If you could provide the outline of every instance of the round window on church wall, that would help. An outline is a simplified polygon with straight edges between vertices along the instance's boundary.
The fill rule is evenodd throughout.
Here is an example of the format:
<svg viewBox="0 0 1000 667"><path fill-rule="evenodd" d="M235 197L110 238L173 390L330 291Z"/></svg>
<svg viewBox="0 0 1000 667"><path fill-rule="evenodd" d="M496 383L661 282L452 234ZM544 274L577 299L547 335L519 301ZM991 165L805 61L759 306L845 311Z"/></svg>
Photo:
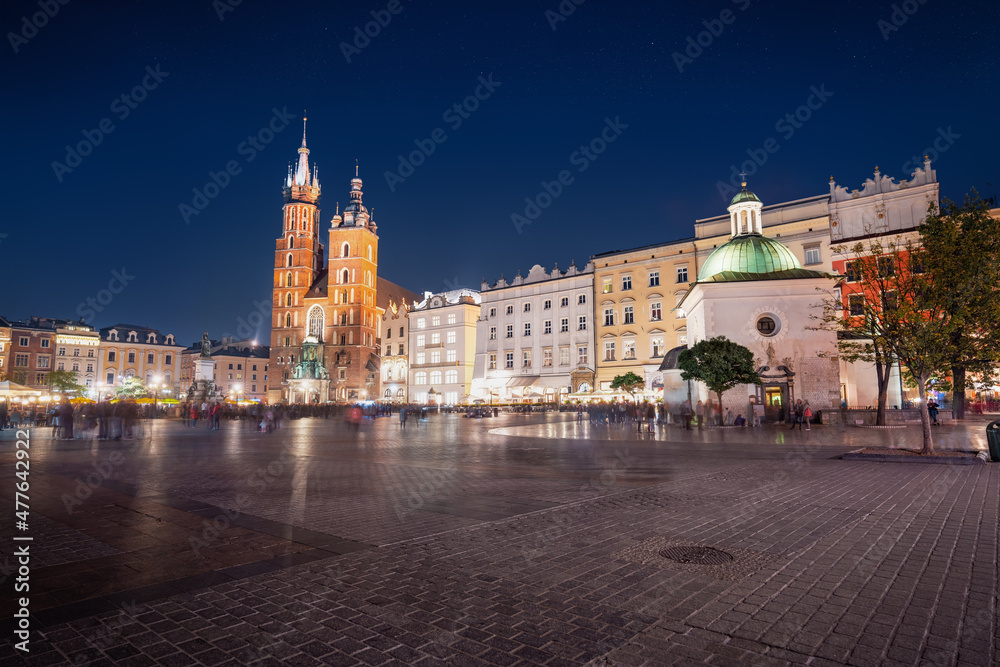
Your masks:
<svg viewBox="0 0 1000 667"><path fill-rule="evenodd" d="M777 326L773 317L765 315L759 318L756 323L757 332L764 336L773 336L777 330Z"/></svg>

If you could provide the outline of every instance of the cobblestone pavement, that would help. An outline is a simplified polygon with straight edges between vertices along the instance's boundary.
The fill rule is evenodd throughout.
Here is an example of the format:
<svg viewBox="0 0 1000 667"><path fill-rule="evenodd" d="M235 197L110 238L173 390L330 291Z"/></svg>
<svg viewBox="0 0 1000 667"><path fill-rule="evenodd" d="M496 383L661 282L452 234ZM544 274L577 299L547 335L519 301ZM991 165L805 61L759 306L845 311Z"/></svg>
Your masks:
<svg viewBox="0 0 1000 667"><path fill-rule="evenodd" d="M916 446L920 429L715 429L687 432L672 427L641 436L630 428L577 424L571 414L475 420L437 414L425 423L381 419L356 431L335 420L294 420L272 435L249 432L232 422L216 433L167 420L155 422L144 439L132 442L52 441L46 428L32 430L30 490L30 660L14 649L14 462L12 433L0 434L0 556L4 626L0 641L0 664L185 665L581 665L751 664L872 665L995 665L1000 663L1000 626L997 622L1000 464L959 466L841 461L839 455L862 446ZM942 448L981 449L985 421L935 429ZM708 546L725 553L710 565L669 560L661 550Z"/></svg>

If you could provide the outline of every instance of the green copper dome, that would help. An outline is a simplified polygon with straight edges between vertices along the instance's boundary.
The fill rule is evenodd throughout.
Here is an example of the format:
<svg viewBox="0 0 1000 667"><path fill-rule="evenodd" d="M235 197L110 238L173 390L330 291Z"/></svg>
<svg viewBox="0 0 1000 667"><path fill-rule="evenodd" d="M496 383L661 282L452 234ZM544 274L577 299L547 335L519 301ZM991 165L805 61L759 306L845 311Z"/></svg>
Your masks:
<svg viewBox="0 0 1000 667"><path fill-rule="evenodd" d="M758 234L745 234L734 238L714 251L707 259L698 273L698 282L709 281L714 276L719 276L716 281L731 279L718 275L751 274L740 278L744 280L766 279L769 275L803 268L791 251L777 240L767 238Z"/></svg>
<svg viewBox="0 0 1000 667"><path fill-rule="evenodd" d="M746 185L744 182L742 191L736 194L730 202L730 206L738 203L750 201L762 203L760 199L752 192L746 189Z"/></svg>

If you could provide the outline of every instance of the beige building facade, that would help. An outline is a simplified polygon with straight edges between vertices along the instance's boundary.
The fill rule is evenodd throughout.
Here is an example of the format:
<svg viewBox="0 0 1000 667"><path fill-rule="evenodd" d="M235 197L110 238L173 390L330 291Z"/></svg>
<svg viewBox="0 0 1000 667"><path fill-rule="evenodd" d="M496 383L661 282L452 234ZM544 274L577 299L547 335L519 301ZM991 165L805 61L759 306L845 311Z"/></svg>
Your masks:
<svg viewBox="0 0 1000 667"><path fill-rule="evenodd" d="M409 402L421 404L456 405L468 400L472 387L476 347L476 328L480 313L480 294L474 290L460 289L437 294L425 293L425 298L414 306L409 315L409 369L408 394Z"/></svg>

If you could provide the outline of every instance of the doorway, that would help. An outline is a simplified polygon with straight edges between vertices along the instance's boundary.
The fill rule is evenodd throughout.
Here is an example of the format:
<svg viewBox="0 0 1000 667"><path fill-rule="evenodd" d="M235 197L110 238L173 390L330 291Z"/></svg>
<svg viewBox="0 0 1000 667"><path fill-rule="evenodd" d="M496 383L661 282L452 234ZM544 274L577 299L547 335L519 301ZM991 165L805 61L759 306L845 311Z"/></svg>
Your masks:
<svg viewBox="0 0 1000 667"><path fill-rule="evenodd" d="M784 421L786 412L788 388L784 383L779 385L765 385L764 391L765 420L769 423Z"/></svg>

